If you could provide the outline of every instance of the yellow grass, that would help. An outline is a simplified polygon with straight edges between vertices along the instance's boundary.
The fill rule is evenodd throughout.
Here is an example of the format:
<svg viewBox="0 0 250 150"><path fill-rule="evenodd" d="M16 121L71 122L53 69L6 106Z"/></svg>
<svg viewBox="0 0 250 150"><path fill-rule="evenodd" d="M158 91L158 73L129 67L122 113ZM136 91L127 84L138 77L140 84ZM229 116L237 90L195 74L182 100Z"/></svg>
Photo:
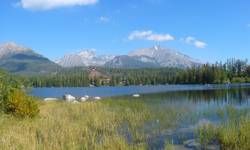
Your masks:
<svg viewBox="0 0 250 150"><path fill-rule="evenodd" d="M128 122L133 121L136 126L144 117L145 113L134 113L129 109L120 117L116 116L119 115L106 104L100 102L96 103L72 104L61 102L52 102L48 103L41 103L39 118L31 119L19 119L4 115L0 115L0 149L39 149L43 150L72 149L89 149L93 150L98 149L112 149L144 149L146 144L142 142L143 135L137 136L139 133L134 132L135 136L133 137L139 142L137 143L129 144L126 140L124 136L122 136L118 129L126 117L126 115L130 115Z"/></svg>

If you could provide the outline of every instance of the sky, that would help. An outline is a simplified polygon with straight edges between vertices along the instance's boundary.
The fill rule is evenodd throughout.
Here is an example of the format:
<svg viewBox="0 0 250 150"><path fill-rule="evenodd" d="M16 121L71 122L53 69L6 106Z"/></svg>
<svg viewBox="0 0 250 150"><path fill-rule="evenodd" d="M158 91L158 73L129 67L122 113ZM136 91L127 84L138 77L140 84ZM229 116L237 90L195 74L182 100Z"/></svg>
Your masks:
<svg viewBox="0 0 250 150"><path fill-rule="evenodd" d="M250 0L0 0L0 43L12 41L31 48L43 55L53 60L59 59L65 54L77 52L84 49L96 49L96 54L107 54L122 55L136 49L152 47L156 45L177 50L203 62L207 62L224 61L228 58L250 59Z"/></svg>

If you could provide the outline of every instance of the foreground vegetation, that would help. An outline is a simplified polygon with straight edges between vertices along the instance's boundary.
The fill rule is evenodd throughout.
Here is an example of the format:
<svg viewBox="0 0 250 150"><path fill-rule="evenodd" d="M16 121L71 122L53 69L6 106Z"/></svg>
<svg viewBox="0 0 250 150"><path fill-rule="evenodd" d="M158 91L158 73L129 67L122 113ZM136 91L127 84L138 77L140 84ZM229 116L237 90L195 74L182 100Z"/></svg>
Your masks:
<svg viewBox="0 0 250 150"><path fill-rule="evenodd" d="M229 119L218 126L210 124L205 125L199 128L198 131L198 135L202 144L204 148L210 143L219 143L221 149L224 150L249 150L250 148L250 113L249 109L244 111L238 111L235 109L231 109L231 115Z"/></svg>
<svg viewBox="0 0 250 150"><path fill-rule="evenodd" d="M159 105L150 107L142 101L138 100L128 101L130 100L106 100L97 102L88 102L80 104L74 104L63 102L39 102L40 114L34 118L26 118L22 119L1 113L0 116L0 149L52 149L101 149L152 149L163 148L155 146L155 141L151 142L150 139L152 140L165 131L170 129L174 131L182 121L192 114L191 108L179 106L178 110L170 106L163 109L159 109ZM218 142L222 149L229 149L244 150L249 148L250 138L250 113L249 109L240 110L230 107L210 113L215 113L227 120L222 122L218 127L211 124L207 124L197 129L197 137L204 148L209 144L213 144ZM170 141L166 139L164 149L177 149ZM190 120L192 120L196 117L191 115ZM240 116L240 119L236 119Z"/></svg>
<svg viewBox="0 0 250 150"><path fill-rule="evenodd" d="M145 136L138 131L133 131L133 144L129 144L126 140L125 136L121 136L123 131L118 130L125 120L128 125L128 130L133 130L136 126L140 126L142 121L147 120L150 115L148 114L147 110L142 107L144 106L133 106L134 108L128 108L125 112L121 114L116 111L120 112L119 108L112 108L107 105L100 103L87 103L80 105L76 105L60 102L58 103L41 103L41 108L40 116L34 119L26 119L22 120L4 115L0 116L1 120L0 121L1 126L0 131L0 149L67 149L139 149L143 149L146 147L145 142Z"/></svg>
<svg viewBox="0 0 250 150"><path fill-rule="evenodd" d="M36 103L36 99L27 95L23 89L22 86L23 84L13 76L4 72L0 70L0 112L2 112L13 115L19 117L33 117L35 116L40 112Z"/></svg>
<svg viewBox="0 0 250 150"><path fill-rule="evenodd" d="M153 97L155 95L133 99L118 98L105 100L96 102L88 102L76 104L68 103L62 101L54 102L43 102L27 95L22 88L23 83L16 79L15 77L4 72L0 72L0 149L23 149L27 150L32 149L66 149L89 149L93 150L106 149L114 150L121 149L163 149L172 150L185 147L182 145L174 145L172 134L173 136L176 130L180 128L185 124L195 125L196 126L195 137L199 149L206 149L209 145L214 145L218 146L222 149L248 150L250 146L250 110L248 107L239 109L230 106L209 110L204 110L204 112L196 112L192 105L187 105L184 103L165 103L161 100ZM220 124L204 123L196 125L200 120L201 119L208 118L216 116L220 118ZM183 92L185 100L187 98L191 101L207 100L194 93ZM214 99L216 95L224 99L225 95L229 96L228 92L218 90L215 95L211 91L204 95L209 100L211 95ZM233 90L231 98L243 97L244 93ZM180 99L180 93L176 93L168 98Z"/></svg>

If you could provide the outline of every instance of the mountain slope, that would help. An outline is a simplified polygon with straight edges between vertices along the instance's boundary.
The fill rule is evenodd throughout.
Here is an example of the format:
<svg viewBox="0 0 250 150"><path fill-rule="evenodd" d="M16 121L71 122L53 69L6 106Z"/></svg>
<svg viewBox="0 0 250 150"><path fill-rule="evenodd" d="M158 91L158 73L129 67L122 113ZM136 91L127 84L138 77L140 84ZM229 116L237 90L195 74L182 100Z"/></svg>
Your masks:
<svg viewBox="0 0 250 150"><path fill-rule="evenodd" d="M150 59L152 58L140 57L133 57L125 55L121 56L118 56L113 59L105 64L105 67L116 68L152 68L159 67L159 64L157 63L153 60ZM146 61L147 59L148 61L148 62Z"/></svg>
<svg viewBox="0 0 250 150"><path fill-rule="evenodd" d="M140 49L132 52L127 55L119 56L115 56L117 57L106 55L98 56L96 55L94 50L88 50L82 51L78 53L66 55L61 59L58 62L59 65L65 67L79 67L86 66L84 67L93 66L117 68L138 68L161 67L173 67L184 68L188 67L197 66L201 64L200 62L192 58L177 51L165 48L163 48L159 46L153 46L155 47L144 49Z"/></svg>
<svg viewBox="0 0 250 150"><path fill-rule="evenodd" d="M161 46L156 46L151 48L145 49L140 49L129 53L129 56L136 57L134 56L140 57L144 57L146 56L155 59L157 63L159 63L161 67L177 67L182 68L195 66L200 65L200 62L198 60L192 59L192 58L177 51L160 47Z"/></svg>
<svg viewBox="0 0 250 150"><path fill-rule="evenodd" d="M41 55L36 53L32 50L29 48L25 48L27 47L20 46L12 42L11 42L0 46L0 68L2 68L8 71L15 73L24 73L28 74L33 73L44 73L53 72L60 68L58 65L46 58Z"/></svg>

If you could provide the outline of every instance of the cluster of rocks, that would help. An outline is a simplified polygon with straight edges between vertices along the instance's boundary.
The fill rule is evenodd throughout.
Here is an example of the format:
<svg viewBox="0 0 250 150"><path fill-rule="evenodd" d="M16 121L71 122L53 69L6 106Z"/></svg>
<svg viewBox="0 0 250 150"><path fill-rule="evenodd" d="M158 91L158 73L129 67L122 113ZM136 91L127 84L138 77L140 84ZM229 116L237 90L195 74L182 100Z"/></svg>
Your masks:
<svg viewBox="0 0 250 150"><path fill-rule="evenodd" d="M89 100L95 100L96 101L101 100L101 97L93 97L91 98L87 95L84 96L79 98L78 100L76 97L75 97L69 94L65 95L64 94L63 98L65 101L74 103L85 102Z"/></svg>
<svg viewBox="0 0 250 150"><path fill-rule="evenodd" d="M77 98L69 94L67 94L63 96L63 99L67 102L75 103L76 105L76 103L85 102L89 100L90 101L96 101L101 100L101 97L89 97L88 95L82 96L84 97ZM60 99L56 98L46 98L43 100L48 101L56 101Z"/></svg>
<svg viewBox="0 0 250 150"><path fill-rule="evenodd" d="M63 100L64 100L68 102L76 103L90 101L97 101L103 99L100 97L89 97L88 95L82 96L84 97L77 98L69 94L67 94L63 96ZM56 101L61 99L55 98L44 98L44 101ZM138 98L142 95L137 94L133 94L132 97L137 98Z"/></svg>

